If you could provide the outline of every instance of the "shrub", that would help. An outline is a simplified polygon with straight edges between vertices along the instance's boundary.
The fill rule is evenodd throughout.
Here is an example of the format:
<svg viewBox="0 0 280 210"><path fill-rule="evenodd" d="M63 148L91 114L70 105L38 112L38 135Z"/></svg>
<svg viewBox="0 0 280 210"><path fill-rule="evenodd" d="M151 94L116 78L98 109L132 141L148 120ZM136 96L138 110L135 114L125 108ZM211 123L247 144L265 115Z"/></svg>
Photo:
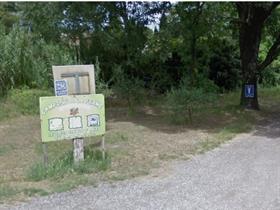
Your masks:
<svg viewBox="0 0 280 210"><path fill-rule="evenodd" d="M108 97L112 95L112 90L110 89L108 84L110 81L106 83L101 77L101 71L100 64L98 58L99 57L96 57L95 66L95 75L96 89L96 93L100 93L104 95L106 97Z"/></svg>
<svg viewBox="0 0 280 210"><path fill-rule="evenodd" d="M32 114L39 114L39 98L43 96L49 96L53 95L51 91L47 90L31 89L30 89L26 87L25 88L19 89L13 89L8 92L7 102L13 104L13 105L18 112L25 115Z"/></svg>
<svg viewBox="0 0 280 210"><path fill-rule="evenodd" d="M224 39L222 40L218 39L212 41L211 46L212 51L209 62L209 78L214 81L216 85L220 86L220 89L229 90L233 90L240 86L241 82L241 73L239 55L239 50L235 47L235 43L232 41Z"/></svg>
<svg viewBox="0 0 280 210"><path fill-rule="evenodd" d="M143 102L145 95L144 82L141 80L137 78L129 78L127 74L123 71L121 67L117 67L116 69L115 67L115 72L113 78L114 82L113 89L117 95L118 96L126 100L130 109L131 111L135 105L140 103Z"/></svg>
<svg viewBox="0 0 280 210"><path fill-rule="evenodd" d="M218 93L219 89L219 88L212 80L208 79L205 75L201 74L197 74L196 76L196 80L194 84L192 84L190 78L186 76L182 78L181 82L179 87L190 89L190 88L201 89L203 92L208 93Z"/></svg>
<svg viewBox="0 0 280 210"><path fill-rule="evenodd" d="M267 87L272 87L276 86L280 84L280 72L278 67L277 67L271 66L273 67L267 67L267 69L265 71L261 72L260 77L260 81L259 81L262 86ZM274 62L273 65L275 65Z"/></svg>
<svg viewBox="0 0 280 210"><path fill-rule="evenodd" d="M199 87L194 87L192 88L186 84L188 84L188 80L185 78L177 89L174 88L169 91L166 96L166 103L165 103L170 121L176 124L180 124L188 122L192 123L193 119L193 111L198 109L208 103L212 102L216 99L217 95L217 88L212 82L205 80L206 82L200 84ZM207 84L210 86L207 89Z"/></svg>
<svg viewBox="0 0 280 210"><path fill-rule="evenodd" d="M53 86L52 77L51 66L54 65L73 64L73 60L72 56L68 50L58 45L47 43L42 39L34 36L29 32L17 26L15 26L7 35L0 26L0 94L5 94L10 88L17 88L24 85L29 87L36 88L49 87Z"/></svg>

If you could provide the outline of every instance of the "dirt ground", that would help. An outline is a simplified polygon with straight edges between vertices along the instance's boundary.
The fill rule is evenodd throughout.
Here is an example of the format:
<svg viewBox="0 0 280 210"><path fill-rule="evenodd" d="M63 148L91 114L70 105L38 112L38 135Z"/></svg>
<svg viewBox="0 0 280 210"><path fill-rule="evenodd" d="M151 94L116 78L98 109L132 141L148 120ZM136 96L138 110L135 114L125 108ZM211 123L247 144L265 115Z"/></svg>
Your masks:
<svg viewBox="0 0 280 210"><path fill-rule="evenodd" d="M107 111L107 125L106 144L107 150L112 157L112 161L110 169L102 178L115 179L123 179L143 174L148 174L150 169L159 167L163 161L180 157L184 159L189 157L193 152L194 145L198 143L201 139L204 139L207 134L201 130L184 128L183 126L174 126L167 123L155 114L152 109L145 108L140 113L136 113L132 116L128 116L126 107ZM18 117L0 122L0 134L1 138L0 145L0 183L21 184L25 182L25 175L28 168L35 162L42 161L41 152L40 121L39 116L20 116ZM71 141L63 141L49 144L49 153L57 153L57 146L66 151L71 148ZM85 143L89 144L98 143L98 139L90 139Z"/></svg>
<svg viewBox="0 0 280 210"><path fill-rule="evenodd" d="M144 106L133 114L129 114L128 109L123 107L106 109L106 117L107 121L106 130L106 149L111 158L111 165L109 169L104 172L99 172L82 176L88 181L83 181L73 184L73 180L82 178L69 176L67 180L60 180L28 181L26 178L26 172L33 164L42 160L42 152L39 116L21 116L0 122L0 185L20 189L38 189L43 190L49 193L56 192L58 182L69 186L63 187L57 191L68 190L79 185L97 184L101 181L107 181L111 182L145 175L158 176L167 173L171 160L180 159L187 159L197 152L197 148L204 142L212 138L217 133L217 129L227 123L231 122L231 117L226 117L222 120L216 118L206 119L198 125L186 126L173 125L156 110L148 106ZM59 156L64 152L71 150L72 146L71 140L67 140L48 144L48 151L51 159ZM86 145L93 146L99 148L100 138L93 138L91 139L86 139ZM17 193L12 199L20 200L29 197L21 193Z"/></svg>

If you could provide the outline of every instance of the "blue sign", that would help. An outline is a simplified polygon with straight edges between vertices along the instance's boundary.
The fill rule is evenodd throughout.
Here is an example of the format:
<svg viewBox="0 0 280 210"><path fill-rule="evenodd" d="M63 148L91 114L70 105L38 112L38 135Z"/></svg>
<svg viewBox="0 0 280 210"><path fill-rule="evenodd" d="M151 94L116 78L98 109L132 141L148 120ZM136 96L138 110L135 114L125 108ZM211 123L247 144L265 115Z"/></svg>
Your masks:
<svg viewBox="0 0 280 210"><path fill-rule="evenodd" d="M55 80L55 95L58 96L63 96L68 95L68 90L67 81L65 80Z"/></svg>
<svg viewBox="0 0 280 210"><path fill-rule="evenodd" d="M255 88L254 85L245 85L245 97L248 98L254 98L255 89L254 91Z"/></svg>

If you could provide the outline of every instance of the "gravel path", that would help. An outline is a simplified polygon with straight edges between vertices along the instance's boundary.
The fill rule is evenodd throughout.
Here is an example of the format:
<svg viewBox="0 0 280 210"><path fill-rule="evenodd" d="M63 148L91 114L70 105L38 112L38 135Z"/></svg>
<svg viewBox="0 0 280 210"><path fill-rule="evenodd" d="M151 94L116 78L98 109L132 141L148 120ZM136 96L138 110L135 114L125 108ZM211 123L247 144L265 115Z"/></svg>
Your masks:
<svg viewBox="0 0 280 210"><path fill-rule="evenodd" d="M149 209L153 210L164 209L209 209L213 210L226 209L233 210L250 209L255 210L262 209L269 210L271 209L280 210L280 123L275 123L268 126L259 127L254 133L239 136L229 143L203 155L199 155L188 161L183 161L175 164L170 175L151 178L151 177L119 182L113 185L107 184L102 184L97 187L85 187L72 191L39 198L35 198L27 203L18 204L17 206L0 206L0 209L44 209L48 210L55 209L94 209L98 210L123 209Z"/></svg>

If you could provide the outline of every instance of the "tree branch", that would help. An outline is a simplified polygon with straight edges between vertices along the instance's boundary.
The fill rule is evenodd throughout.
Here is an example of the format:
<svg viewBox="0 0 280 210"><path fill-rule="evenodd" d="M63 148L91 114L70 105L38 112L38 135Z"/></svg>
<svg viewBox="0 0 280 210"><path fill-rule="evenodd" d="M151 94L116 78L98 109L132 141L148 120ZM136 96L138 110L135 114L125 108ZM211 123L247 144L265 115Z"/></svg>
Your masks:
<svg viewBox="0 0 280 210"><path fill-rule="evenodd" d="M268 52L265 59L264 60L264 61L259 64L257 68L258 72L260 72L266 68L266 67L272 63L274 59L275 59L279 56L280 52L280 34L279 34L276 40L271 47Z"/></svg>
<svg viewBox="0 0 280 210"><path fill-rule="evenodd" d="M247 23L249 23L250 13L251 9L261 9L261 14L258 14L259 18L261 18L261 21L265 21L270 15L275 8L280 4L280 2L264 3L259 3L253 2L255 3L249 2L236 2L235 4L239 15L239 19L246 22Z"/></svg>
<svg viewBox="0 0 280 210"><path fill-rule="evenodd" d="M268 10L267 11L267 15L269 16L274 9L280 4L280 2L272 2L272 3Z"/></svg>

